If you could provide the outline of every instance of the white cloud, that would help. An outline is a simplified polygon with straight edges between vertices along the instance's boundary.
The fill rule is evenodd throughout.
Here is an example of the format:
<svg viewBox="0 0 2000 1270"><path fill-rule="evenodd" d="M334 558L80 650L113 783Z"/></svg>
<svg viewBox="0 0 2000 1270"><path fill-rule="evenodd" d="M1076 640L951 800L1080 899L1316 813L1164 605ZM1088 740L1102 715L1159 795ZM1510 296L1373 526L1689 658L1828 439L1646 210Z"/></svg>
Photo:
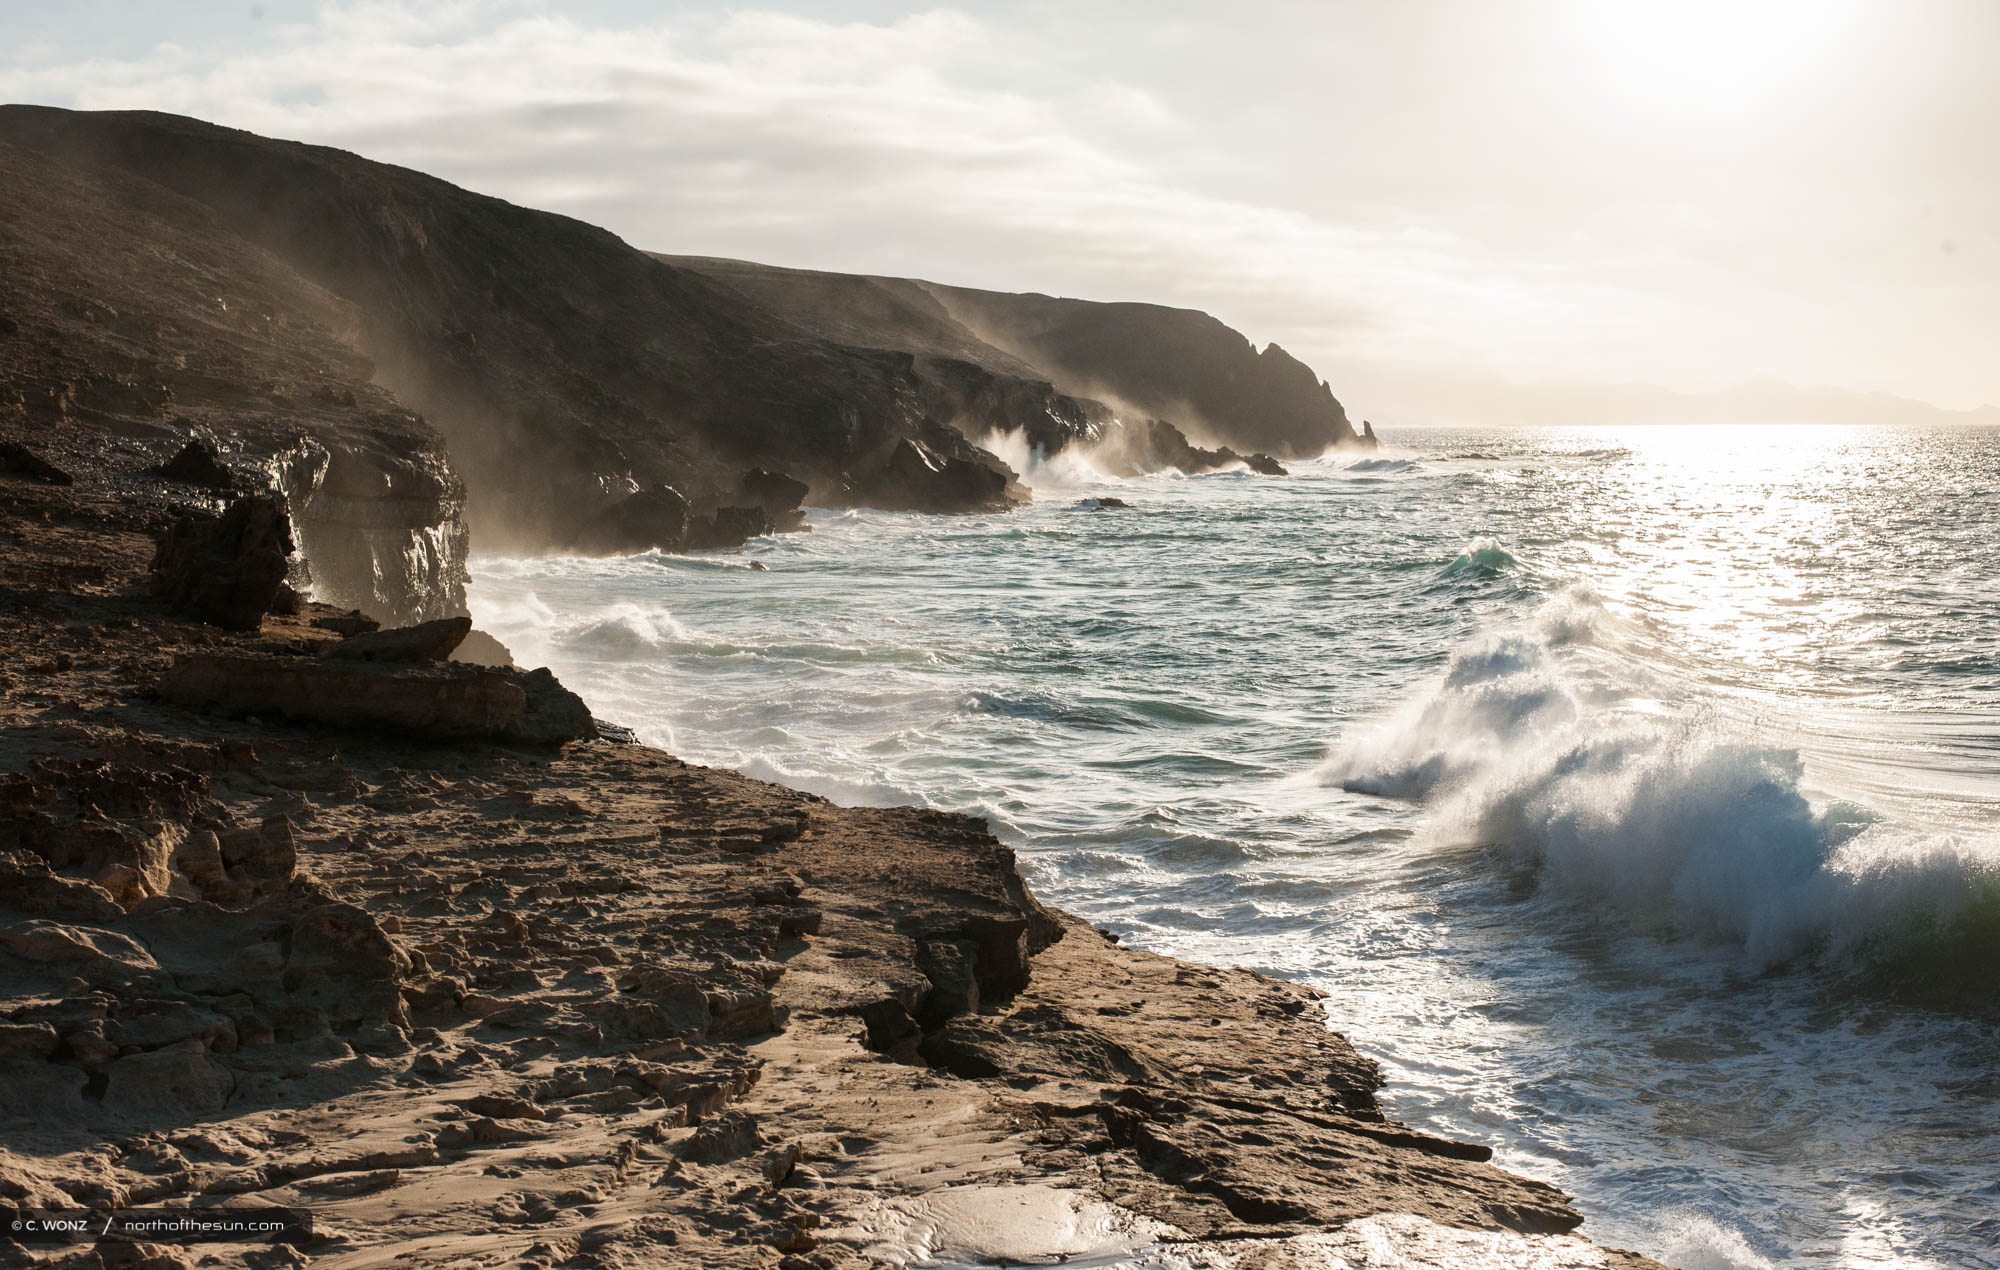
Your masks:
<svg viewBox="0 0 2000 1270"><path fill-rule="evenodd" d="M910 274L975 285L1193 305L1301 355L1341 386L1344 368L1472 365L1530 378L1563 374L1710 382L1768 368L1802 378L1825 357L1826 320L1788 297L1745 292L1742 269L1700 256L1711 206L1666 207L1644 201L1559 243L1511 244L1477 232L1477 215L1398 214L1394 188L1376 190L1367 219L1265 201L1184 177L1190 152L1229 145L1152 83L1120 79L1115 58L1056 57L1036 33L945 10L885 23L837 23L772 13L733 13L614 28L484 0L424 6L383 2L327 5L314 22L278 28L255 50L219 55L164 44L141 58L0 67L0 97L97 108L163 109L413 166L482 191L600 223L644 248L837 269ZM1774 354L1760 361L1742 351L1761 340ZM1320 184L1338 189L1347 172L1330 170ZM1310 175L1315 155L1286 153Z"/></svg>

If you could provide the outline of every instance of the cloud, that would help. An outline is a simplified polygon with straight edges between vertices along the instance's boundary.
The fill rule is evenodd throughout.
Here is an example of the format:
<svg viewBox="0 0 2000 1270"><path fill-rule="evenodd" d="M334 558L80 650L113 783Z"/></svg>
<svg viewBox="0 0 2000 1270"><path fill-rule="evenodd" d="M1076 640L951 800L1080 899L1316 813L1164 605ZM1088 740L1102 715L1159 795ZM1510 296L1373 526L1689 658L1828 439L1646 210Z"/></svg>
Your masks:
<svg viewBox="0 0 2000 1270"><path fill-rule="evenodd" d="M884 22L834 22L766 12L689 14L664 23L596 24L501 0L425 5L384 1L324 5L309 22L268 25L254 46L221 52L164 43L133 59L90 58L0 66L0 97L98 109L153 108L346 149L605 226L642 248L823 268L913 275L976 286L1191 305L1297 353L1334 381L1384 384L1428 366L1499 370L1519 378L1585 374L1704 386L1767 368L1804 380L1829 360L1828 308L1756 283L1724 250L1710 251L1712 204L1602 206L1574 233L1531 240L1513 227L1547 222L1550 195L1496 180L1493 211L1476 199L1427 215L1416 192L1432 179L1420 144L1397 149L1359 105L1322 125L1327 151L1363 139L1402 169L1318 160L1319 137L1245 135L1215 102L1227 87L1201 86L1206 99L1174 95L1190 77L1153 64L1128 81L1099 46L1119 34L1075 24L1044 28L941 10ZM1270 168L1276 144L1294 184L1367 198L1287 197L1284 182L1221 179L1206 158L1241 149L1251 178ZM1257 75L1238 33L1215 29L1215 84ZM1174 56L1205 56L1198 23L1154 30ZM1856 364L1875 346L1854 338Z"/></svg>

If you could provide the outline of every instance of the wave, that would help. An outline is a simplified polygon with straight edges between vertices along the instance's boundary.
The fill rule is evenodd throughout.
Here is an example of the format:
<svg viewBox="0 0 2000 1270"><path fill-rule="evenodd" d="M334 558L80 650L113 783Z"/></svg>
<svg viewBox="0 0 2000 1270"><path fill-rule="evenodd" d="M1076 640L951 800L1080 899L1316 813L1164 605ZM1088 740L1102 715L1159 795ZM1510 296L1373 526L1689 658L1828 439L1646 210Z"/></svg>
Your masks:
<svg viewBox="0 0 2000 1270"><path fill-rule="evenodd" d="M1734 732L1703 704L1675 716L1658 703L1688 697L1686 685L1652 681L1638 640L1583 589L1557 595L1527 623L1483 635L1457 651L1442 676L1382 725L1345 743L1317 774L1322 782L1356 793L1420 801L1429 809L1425 834L1435 845L1476 846L1521 869L1538 889L1607 911L1631 929L1735 944L1763 969L1803 963L1863 971L1898 988L1987 993L2000 967L2000 844L1890 822L1849 801L1813 802L1805 792L1805 763L1797 750Z"/></svg>
<svg viewBox="0 0 2000 1270"><path fill-rule="evenodd" d="M1418 470L1420 466L1415 460L1385 458L1367 458L1345 465L1344 470L1351 472L1379 473L1384 472L1406 472Z"/></svg>
<svg viewBox="0 0 2000 1270"><path fill-rule="evenodd" d="M1084 444L1072 444L1053 454L1029 441L1024 429L988 432L977 444L1004 462L1016 472L1023 484L1036 491L1075 491L1122 483L1118 476L1098 468L1091 462Z"/></svg>
<svg viewBox="0 0 2000 1270"><path fill-rule="evenodd" d="M1505 550L1498 541L1490 537L1478 537L1473 540L1459 556L1445 566L1441 573L1445 577L1491 577L1519 566L1517 558Z"/></svg>

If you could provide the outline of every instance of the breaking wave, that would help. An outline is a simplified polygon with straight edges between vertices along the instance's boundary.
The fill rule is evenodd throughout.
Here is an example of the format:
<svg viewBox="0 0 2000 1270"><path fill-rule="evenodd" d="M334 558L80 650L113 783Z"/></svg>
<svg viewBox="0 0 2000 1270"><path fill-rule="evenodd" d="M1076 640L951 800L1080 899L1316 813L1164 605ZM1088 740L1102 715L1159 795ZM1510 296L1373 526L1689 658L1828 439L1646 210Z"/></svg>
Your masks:
<svg viewBox="0 0 2000 1270"><path fill-rule="evenodd" d="M1637 639L1582 589L1551 599L1531 621L1478 637L1455 653L1443 675L1380 726L1346 744L1320 770L1321 781L1353 792L1422 802L1430 810L1426 834L1435 846L1477 846L1520 870L1542 891L1616 913L1621 924L1672 937L1692 937L1737 945L1761 968L1798 963L1860 971L1942 997L1990 986L2000 966L2000 852L1993 843L1891 822L1849 801L1807 797L1805 761L1797 749L1738 730L1711 704L1667 714L1658 702L1689 699L1690 687L1648 670Z"/></svg>

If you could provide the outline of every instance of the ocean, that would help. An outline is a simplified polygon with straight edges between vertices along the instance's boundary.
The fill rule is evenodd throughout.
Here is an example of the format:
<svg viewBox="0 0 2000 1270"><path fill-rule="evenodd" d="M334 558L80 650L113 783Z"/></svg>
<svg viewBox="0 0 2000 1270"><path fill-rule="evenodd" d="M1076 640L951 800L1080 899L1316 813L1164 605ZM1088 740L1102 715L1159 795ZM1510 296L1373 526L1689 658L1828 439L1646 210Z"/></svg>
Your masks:
<svg viewBox="0 0 2000 1270"><path fill-rule="evenodd" d="M1240 472L1112 480L1067 453L1043 463L1007 437L992 441L1036 490L1035 505L1009 514L955 518L819 510L808 532L755 541L741 553L601 559L475 557L472 614L527 666L547 665L606 717L689 760L736 768L847 803L932 805L982 814L1019 853L1036 893L1147 948L1198 961L1251 966L1324 988L1330 1022L1384 1066L1388 1112L1427 1131L1492 1144L1498 1162L1574 1193L1591 1237L1687 1267L2000 1265L2000 430L1744 426L1406 430L1373 453L1334 453L1273 479Z"/></svg>

